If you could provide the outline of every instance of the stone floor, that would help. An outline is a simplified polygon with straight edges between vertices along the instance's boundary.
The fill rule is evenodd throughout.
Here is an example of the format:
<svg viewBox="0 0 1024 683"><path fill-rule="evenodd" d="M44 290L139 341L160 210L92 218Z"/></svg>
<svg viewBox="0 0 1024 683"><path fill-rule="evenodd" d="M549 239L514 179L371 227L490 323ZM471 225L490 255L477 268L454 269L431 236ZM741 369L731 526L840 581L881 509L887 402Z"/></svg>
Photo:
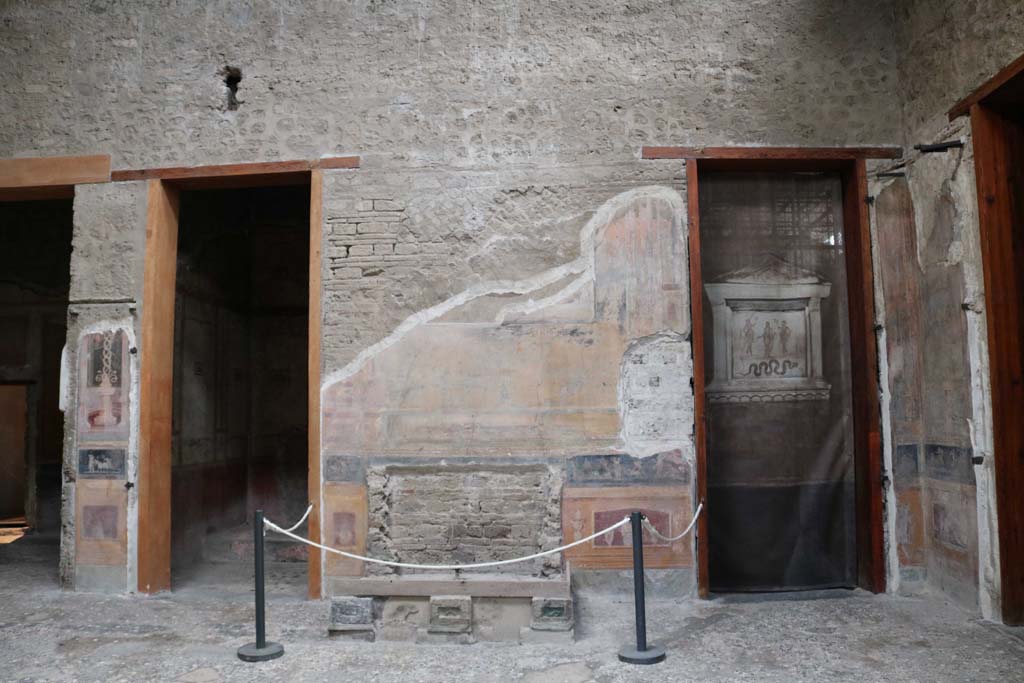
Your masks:
<svg viewBox="0 0 1024 683"><path fill-rule="evenodd" d="M668 661L648 668L619 664L614 653L632 636L631 602L595 596L579 600L580 638L574 645L428 645L331 641L325 635L327 605L270 594L268 633L287 647L285 657L265 664L245 664L235 658L235 649L252 638L250 595L237 587L222 591L191 589L159 597L100 596L62 592L56 588L56 546L28 537L0 547L0 680L7 681L322 681L442 682L455 681L599 682L627 681L1024 681L1024 632L986 624L936 598L895 598L852 592L786 596L782 598L658 601L648 606L650 639L668 647Z"/></svg>

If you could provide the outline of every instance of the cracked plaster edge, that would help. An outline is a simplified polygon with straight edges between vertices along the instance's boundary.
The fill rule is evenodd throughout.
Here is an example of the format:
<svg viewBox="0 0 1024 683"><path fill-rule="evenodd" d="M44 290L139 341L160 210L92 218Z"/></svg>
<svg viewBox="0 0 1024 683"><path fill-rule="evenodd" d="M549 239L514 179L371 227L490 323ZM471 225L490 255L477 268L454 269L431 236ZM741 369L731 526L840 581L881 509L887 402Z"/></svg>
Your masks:
<svg viewBox="0 0 1024 683"><path fill-rule="evenodd" d="M884 526L886 578L886 593L897 594L901 586L897 525L897 506L893 463L895 442L892 418L889 358L885 323L886 307L881 278L877 276L872 278L875 313L876 340L880 395L880 400L885 517ZM876 205L873 201L869 206L869 230L873 272L880 274L882 270L882 255L879 243ZM870 194L877 197L893 181L886 181L871 188Z"/></svg>
<svg viewBox="0 0 1024 683"><path fill-rule="evenodd" d="M620 361L619 380L617 388L617 401L620 413L619 450L638 459L645 459L664 452L679 449L685 461L691 468L695 468L694 436L677 441L673 440L646 440L628 436L626 432L625 408L627 388L625 378L628 359L633 352L644 346L660 342L672 342L689 344L689 339L686 334L670 329L660 331L630 340L624 350ZM692 380L692 356L687 356L690 363L689 372ZM690 393L691 411L693 408L693 394Z"/></svg>
<svg viewBox="0 0 1024 683"><path fill-rule="evenodd" d="M971 388L971 418L967 419L973 454L983 456L982 464L972 466L975 474L978 547L978 600L983 619L1001 622L1001 568L1000 564L994 466L994 449L985 291L980 239L980 226L973 160L973 140L969 134L962 134L965 146L950 181L965 200L963 206L955 205L955 219L962 223L960 262L964 276L968 354Z"/></svg>

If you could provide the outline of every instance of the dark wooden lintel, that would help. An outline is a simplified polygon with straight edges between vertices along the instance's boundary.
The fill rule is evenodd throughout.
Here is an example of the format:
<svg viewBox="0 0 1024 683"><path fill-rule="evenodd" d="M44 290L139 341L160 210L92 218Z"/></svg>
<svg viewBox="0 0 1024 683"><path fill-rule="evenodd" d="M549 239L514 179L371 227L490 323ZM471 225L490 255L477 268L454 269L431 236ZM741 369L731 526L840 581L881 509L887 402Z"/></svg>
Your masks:
<svg viewBox="0 0 1024 683"><path fill-rule="evenodd" d="M315 169L354 169L360 166L360 156L346 156L344 157L329 157L313 160L302 160L182 167L166 167L142 169L116 170L110 173L110 179L116 182L121 181L160 180L186 182L191 180L217 178L248 177L259 176L272 179L283 179L285 175L308 173Z"/></svg>
<svg viewBox="0 0 1024 683"><path fill-rule="evenodd" d="M827 160L876 159L899 159L902 155L902 149L898 147L758 147L754 146L696 147L672 146L643 146L640 158L647 159L753 159L776 160Z"/></svg>

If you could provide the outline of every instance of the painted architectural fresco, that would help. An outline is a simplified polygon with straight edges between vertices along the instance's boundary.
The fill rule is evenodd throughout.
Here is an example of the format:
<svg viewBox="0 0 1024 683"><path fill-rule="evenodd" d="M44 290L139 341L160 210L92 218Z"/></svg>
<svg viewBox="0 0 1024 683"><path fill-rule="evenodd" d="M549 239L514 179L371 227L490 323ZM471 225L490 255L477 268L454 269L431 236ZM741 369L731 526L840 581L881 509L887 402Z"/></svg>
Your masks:
<svg viewBox="0 0 1024 683"><path fill-rule="evenodd" d="M672 467L685 473L653 493L646 476L634 487L618 488L614 499L592 499L604 486L622 487L622 481L597 480L579 484L581 507L563 494L563 534L573 534L572 515L585 515L584 527L592 530L597 516L647 501L656 518L673 530L689 521L693 410L690 376L688 281L681 196L668 188L645 188L621 194L600 208L582 232L579 259L526 280L479 286L408 319L392 335L328 378L322 392L325 520L327 542L344 530L345 538L365 538L365 528L348 533L349 512L365 521L365 509L332 506L366 503L349 489L354 484L365 485L363 470L353 462L411 458L421 462L461 456L480 459L592 457L607 465L622 453L641 456L676 449ZM599 566L626 565L629 548L609 540L577 555L581 559L597 553ZM691 564L688 541L660 550L653 566L686 566ZM361 573L362 567L329 560L328 574ZM537 539L537 547L558 545L557 530L552 538ZM522 506L547 505L545 500L523 500Z"/></svg>
<svg viewBox="0 0 1024 683"><path fill-rule="evenodd" d="M79 340L76 463L77 475L75 500L77 525L76 543L75 582L76 588L119 591L125 590L127 578L127 519L128 497L125 485L130 432L129 395L131 385L128 336L124 331L111 329L83 335Z"/></svg>
<svg viewBox="0 0 1024 683"><path fill-rule="evenodd" d="M758 265L734 271L705 286L713 319L713 378L705 390L711 402L741 402L819 400L828 398L830 386L823 376L822 363L821 300L829 296L831 284L812 271L798 267L775 255L766 255Z"/></svg>

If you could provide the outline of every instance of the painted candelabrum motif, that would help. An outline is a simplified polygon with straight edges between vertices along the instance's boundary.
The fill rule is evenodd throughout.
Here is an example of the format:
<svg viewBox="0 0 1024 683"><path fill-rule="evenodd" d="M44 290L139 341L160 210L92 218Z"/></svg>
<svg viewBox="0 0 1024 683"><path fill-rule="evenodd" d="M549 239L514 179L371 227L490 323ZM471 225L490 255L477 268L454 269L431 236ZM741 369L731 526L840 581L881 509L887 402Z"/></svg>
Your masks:
<svg viewBox="0 0 1024 683"><path fill-rule="evenodd" d="M79 432L82 439L92 441L121 441L127 439L127 402L125 377L126 335L118 329L84 335L80 355L81 371L79 407Z"/></svg>
<svg viewBox="0 0 1024 683"><path fill-rule="evenodd" d="M820 302L829 296L831 284L812 271L800 268L770 254L755 266L734 271L705 286L713 316L713 378L706 388L706 395L711 402L759 402L821 400L829 398L830 385L823 377Z"/></svg>

